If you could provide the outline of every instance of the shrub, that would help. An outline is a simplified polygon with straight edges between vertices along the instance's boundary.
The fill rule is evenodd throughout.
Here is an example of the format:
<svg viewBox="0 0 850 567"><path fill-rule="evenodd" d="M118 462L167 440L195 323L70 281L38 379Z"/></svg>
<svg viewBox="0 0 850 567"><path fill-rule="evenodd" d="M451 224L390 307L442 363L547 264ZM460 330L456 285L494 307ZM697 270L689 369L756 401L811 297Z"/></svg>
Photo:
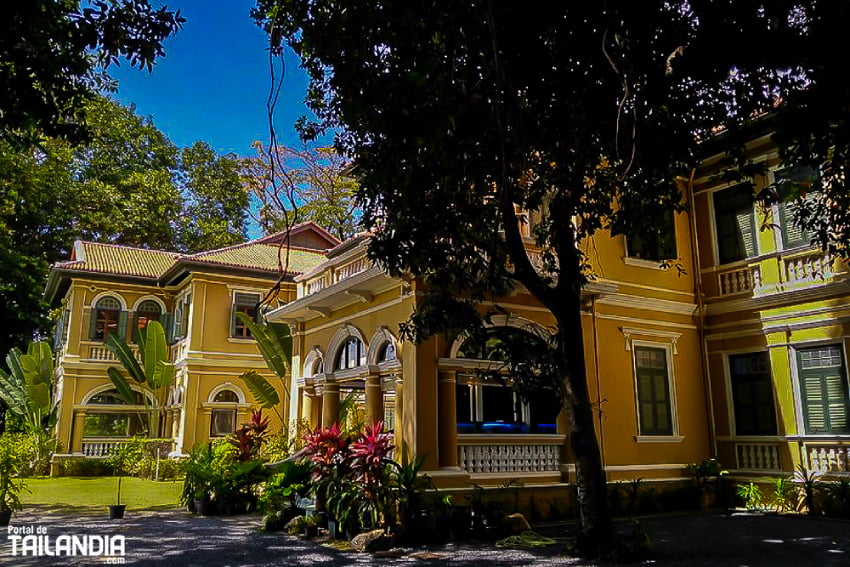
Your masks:
<svg viewBox="0 0 850 567"><path fill-rule="evenodd" d="M759 486L752 482L737 485L737 495L743 500L745 508L749 510L756 510L761 509L763 502L763 494Z"/></svg>
<svg viewBox="0 0 850 567"><path fill-rule="evenodd" d="M798 487L794 485L791 479L786 477L774 477L776 478L767 479L770 484L772 491L766 502L767 505L778 511L789 511L796 510L799 500Z"/></svg>
<svg viewBox="0 0 850 567"><path fill-rule="evenodd" d="M824 483L823 488L823 492L825 500L825 512L830 515L850 518L850 479L842 478L837 480Z"/></svg>
<svg viewBox="0 0 850 567"><path fill-rule="evenodd" d="M64 459L58 462L59 472L60 476L77 476L84 477L107 476L114 474L112 468L104 459L98 459L85 458L81 459Z"/></svg>

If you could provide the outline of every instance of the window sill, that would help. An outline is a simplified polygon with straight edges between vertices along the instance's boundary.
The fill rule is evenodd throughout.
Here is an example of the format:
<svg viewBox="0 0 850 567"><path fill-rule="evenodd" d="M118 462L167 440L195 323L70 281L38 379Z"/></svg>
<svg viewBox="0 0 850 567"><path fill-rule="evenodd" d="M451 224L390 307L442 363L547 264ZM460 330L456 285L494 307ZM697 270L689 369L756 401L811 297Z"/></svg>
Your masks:
<svg viewBox="0 0 850 567"><path fill-rule="evenodd" d="M672 435L670 436L635 436L634 438L637 443L681 443L685 438L684 436Z"/></svg>
<svg viewBox="0 0 850 567"><path fill-rule="evenodd" d="M626 265L650 269L654 269L660 271L668 271L669 265L665 263L667 262L675 261L673 259L665 260L647 260L625 256L623 260Z"/></svg>
<svg viewBox="0 0 850 567"><path fill-rule="evenodd" d="M254 341L254 337L228 337L227 340L230 343L245 343L250 341Z"/></svg>

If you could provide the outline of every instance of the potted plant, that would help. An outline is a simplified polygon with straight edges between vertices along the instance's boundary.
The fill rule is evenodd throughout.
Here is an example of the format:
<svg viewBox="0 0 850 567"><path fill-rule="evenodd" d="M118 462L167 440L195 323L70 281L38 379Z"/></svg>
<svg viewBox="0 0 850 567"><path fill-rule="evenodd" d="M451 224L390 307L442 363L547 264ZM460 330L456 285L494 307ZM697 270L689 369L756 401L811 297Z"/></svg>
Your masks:
<svg viewBox="0 0 850 567"><path fill-rule="evenodd" d="M22 510L22 505L19 494L26 489L23 479L18 478L22 468L27 465L28 457L25 451L26 443L22 435L2 434L0 438L0 526L8 526L13 512Z"/></svg>
<svg viewBox="0 0 850 567"><path fill-rule="evenodd" d="M123 519L126 507L126 505L121 503L121 491L123 476L127 470L129 464L135 455L133 453L135 448L132 444L128 443L117 445L106 461L112 468L114 473L117 477L117 487L116 504L109 506L109 518L112 520L119 519Z"/></svg>
<svg viewBox="0 0 850 567"><path fill-rule="evenodd" d="M304 518L303 526L305 537L309 539L314 538L318 536L318 518L315 516L308 516Z"/></svg>
<svg viewBox="0 0 850 567"><path fill-rule="evenodd" d="M694 479L694 484L700 499L699 502L702 509L708 508L713 504L711 492L713 488L717 496L721 491L722 476L728 473L728 471L723 470L718 460L713 458L696 463L689 463L685 468L686 474Z"/></svg>

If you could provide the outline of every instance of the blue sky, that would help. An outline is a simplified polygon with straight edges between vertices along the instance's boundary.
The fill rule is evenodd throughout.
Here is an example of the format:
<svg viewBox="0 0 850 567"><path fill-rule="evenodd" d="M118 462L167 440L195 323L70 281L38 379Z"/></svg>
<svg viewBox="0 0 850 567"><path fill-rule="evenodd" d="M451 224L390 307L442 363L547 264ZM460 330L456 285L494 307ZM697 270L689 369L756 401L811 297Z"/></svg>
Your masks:
<svg viewBox="0 0 850 567"><path fill-rule="evenodd" d="M179 146L187 146L197 140L205 140L220 153L234 152L240 155L254 155L250 144L256 139L268 144L269 134L266 105L270 81L266 36L248 16L253 3L249 0L168 0L162 3L180 11L187 20L183 29L165 43L166 57L161 58L151 73L134 69L124 62L120 68L110 68L110 74L120 82L116 96L123 104L134 103L139 114L152 116L155 124ZM280 144L294 145L299 143L293 128L294 120L307 112L303 104L307 80L294 54L288 52L285 57L286 71L283 88L275 113L275 126Z"/></svg>

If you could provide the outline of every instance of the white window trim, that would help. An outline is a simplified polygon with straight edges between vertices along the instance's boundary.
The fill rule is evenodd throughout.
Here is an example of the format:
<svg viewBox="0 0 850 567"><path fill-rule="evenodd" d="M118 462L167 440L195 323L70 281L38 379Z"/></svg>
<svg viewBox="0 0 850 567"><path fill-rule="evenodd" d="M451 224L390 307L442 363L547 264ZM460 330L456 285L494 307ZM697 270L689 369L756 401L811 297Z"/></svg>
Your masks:
<svg viewBox="0 0 850 567"><path fill-rule="evenodd" d="M755 181L751 178L746 178L741 180L729 182L714 187L707 192L709 215L710 223L709 221L713 258L713 266L720 268L734 265L738 263L746 263L761 255L761 251L759 241L759 219L757 215L758 212L754 202L752 209L754 217L754 256L732 262L720 263L716 224L716 216L714 206L714 193L745 183L749 182L755 187Z"/></svg>
<svg viewBox="0 0 850 567"><path fill-rule="evenodd" d="M802 402L802 394L799 369L797 362L797 351L812 348L818 348L840 344L843 359L842 360L844 368L844 377L848 384L850 390L850 373L848 370L847 347L847 336L834 337L836 338L820 340L797 344L788 347L789 366L791 370L792 388L794 396L797 428L797 436L810 437L834 437L837 435L849 435L847 434L834 434L830 433L822 434L809 434L806 430L804 412Z"/></svg>
<svg viewBox="0 0 850 567"><path fill-rule="evenodd" d="M730 436L736 438L740 437L737 431L737 425L735 421L734 396L731 380L731 374L729 357L734 355L751 354L764 351L767 355L771 387L771 391L774 407L774 417L778 435L779 429L779 413L775 379L773 372L773 366L771 358L771 353L769 347L760 347L762 348L740 349L731 350L722 352L722 359L724 376L726 391L726 401ZM761 438L768 439L777 435L750 435L745 437Z"/></svg>
<svg viewBox="0 0 850 567"><path fill-rule="evenodd" d="M132 312L135 314L142 303L146 301L153 301L159 305L162 313L163 314L167 313L167 309L165 303L161 298L151 295L145 295L136 300L132 308Z"/></svg>
<svg viewBox="0 0 850 567"><path fill-rule="evenodd" d="M99 293L93 298L88 306L90 310L94 311L96 308L98 302L102 299L106 297L110 297L116 299L120 304L122 311L127 311L127 305L126 301L122 295L116 292L112 291L105 291Z"/></svg>
<svg viewBox="0 0 850 567"><path fill-rule="evenodd" d="M634 438L639 442L651 442L647 439L658 440L652 442L661 442L666 439L672 441L680 437L678 419L676 387L673 344L636 340L632 340L631 356L635 410L635 427L636 434ZM667 364L668 394L670 401L672 435L642 435L640 429L640 407L638 391L637 370L635 347L644 347L664 350Z"/></svg>

